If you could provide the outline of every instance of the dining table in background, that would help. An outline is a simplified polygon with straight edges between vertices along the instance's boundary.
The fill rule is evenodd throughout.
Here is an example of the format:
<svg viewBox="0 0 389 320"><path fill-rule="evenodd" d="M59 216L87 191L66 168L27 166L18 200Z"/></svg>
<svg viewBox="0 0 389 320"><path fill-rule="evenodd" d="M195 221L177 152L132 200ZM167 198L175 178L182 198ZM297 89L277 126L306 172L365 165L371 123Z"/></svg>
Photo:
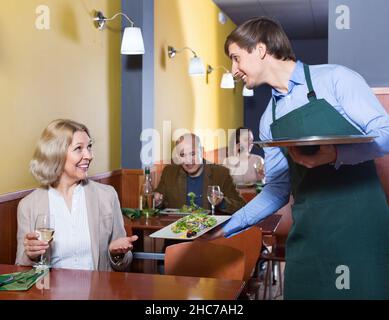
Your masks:
<svg viewBox="0 0 389 320"><path fill-rule="evenodd" d="M134 244L134 252L157 253L163 253L164 243L164 239L159 239L150 237L150 234L165 227L183 217L183 215L171 214L159 214L148 218L141 216L140 218L130 219L124 216L124 223L128 234L136 234L140 238ZM272 237L277 228L282 217L281 214L276 213L269 216L256 225L261 229L263 236ZM133 267L135 272L158 273L158 261L151 259L148 260L133 262L134 266Z"/></svg>

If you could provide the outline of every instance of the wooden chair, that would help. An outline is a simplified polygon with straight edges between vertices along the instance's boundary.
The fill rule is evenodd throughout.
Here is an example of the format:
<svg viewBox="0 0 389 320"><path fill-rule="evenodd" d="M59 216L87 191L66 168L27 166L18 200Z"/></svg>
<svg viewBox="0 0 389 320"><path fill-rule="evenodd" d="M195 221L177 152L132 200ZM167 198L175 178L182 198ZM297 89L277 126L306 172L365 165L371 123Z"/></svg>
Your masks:
<svg viewBox="0 0 389 320"><path fill-rule="evenodd" d="M206 241L193 241L172 245L167 247L165 253L165 274L170 275L190 276L201 277L219 278L235 280L243 280L245 273L245 257L242 251L232 247L210 243Z"/></svg>
<svg viewBox="0 0 389 320"><path fill-rule="evenodd" d="M244 280L246 281L252 276L254 272L261 252L262 244L262 232L259 227L254 226L232 237L228 238L220 238L210 241L210 243L223 245L231 247L243 251L245 258L245 269Z"/></svg>
<svg viewBox="0 0 389 320"><path fill-rule="evenodd" d="M259 271L258 267L259 259L262 247L262 232L260 228L256 226L254 226L232 237L228 238L220 238L210 241L212 243L224 245L232 247L243 251L245 256L245 271L244 280L246 283L245 289L242 293L242 295L250 299L259 299L259 295L260 281L259 276L255 274L255 270Z"/></svg>

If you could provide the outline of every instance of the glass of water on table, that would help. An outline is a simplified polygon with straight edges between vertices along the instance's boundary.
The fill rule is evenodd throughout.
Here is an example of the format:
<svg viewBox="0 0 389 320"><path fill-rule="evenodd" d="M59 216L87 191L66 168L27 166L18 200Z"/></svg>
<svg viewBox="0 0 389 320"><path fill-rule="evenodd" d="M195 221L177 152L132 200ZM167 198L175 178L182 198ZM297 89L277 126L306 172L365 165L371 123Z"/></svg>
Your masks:
<svg viewBox="0 0 389 320"><path fill-rule="evenodd" d="M221 191L219 186L215 185L213 186L208 186L207 194L207 198L211 205L212 210L211 213L213 216L215 213L215 206L220 203L220 202L223 198L223 194Z"/></svg>

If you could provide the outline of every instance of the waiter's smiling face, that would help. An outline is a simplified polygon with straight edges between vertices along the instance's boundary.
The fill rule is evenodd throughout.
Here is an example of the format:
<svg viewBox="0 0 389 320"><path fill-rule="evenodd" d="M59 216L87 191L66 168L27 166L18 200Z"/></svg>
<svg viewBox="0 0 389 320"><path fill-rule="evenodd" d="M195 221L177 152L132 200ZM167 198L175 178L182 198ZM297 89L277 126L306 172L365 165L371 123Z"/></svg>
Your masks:
<svg viewBox="0 0 389 320"><path fill-rule="evenodd" d="M245 49L241 48L235 43L231 43L229 46L229 56L232 62L232 73L235 78L242 79L248 89L251 89L264 83L264 79L263 75L264 69L264 58L266 55L266 47L264 44L260 43L250 52Z"/></svg>

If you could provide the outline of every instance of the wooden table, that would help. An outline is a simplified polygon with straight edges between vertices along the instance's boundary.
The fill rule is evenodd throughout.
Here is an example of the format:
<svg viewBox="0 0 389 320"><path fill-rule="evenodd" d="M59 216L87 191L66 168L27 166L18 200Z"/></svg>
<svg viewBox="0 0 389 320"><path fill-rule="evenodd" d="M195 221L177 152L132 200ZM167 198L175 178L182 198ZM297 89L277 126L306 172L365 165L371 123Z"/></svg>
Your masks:
<svg viewBox="0 0 389 320"><path fill-rule="evenodd" d="M249 187L247 188L237 188L237 191L241 197L245 200L246 203L252 200L257 194L256 187Z"/></svg>
<svg viewBox="0 0 389 320"><path fill-rule="evenodd" d="M139 235L139 240L134 243L134 251L138 251L152 253L163 253L164 244L164 240L149 237L150 234L168 225L182 217L182 215L159 215L147 218L143 217L132 220L124 216L124 222L127 229L132 229L132 233ZM261 228L263 236L271 237L277 228L282 216L281 214L273 214L256 225ZM157 261L149 260L144 260L143 262L138 261L134 263L134 271L141 271L147 273L158 273L158 268Z"/></svg>
<svg viewBox="0 0 389 320"><path fill-rule="evenodd" d="M35 285L27 291L0 291L0 300L191 300L195 299L224 300L232 300L237 299L242 290L244 285L244 281L205 278L176 276L116 272L107 272L61 269L52 269L49 274L50 289L38 289ZM29 268L12 265L0 265L0 274L28 270Z"/></svg>

